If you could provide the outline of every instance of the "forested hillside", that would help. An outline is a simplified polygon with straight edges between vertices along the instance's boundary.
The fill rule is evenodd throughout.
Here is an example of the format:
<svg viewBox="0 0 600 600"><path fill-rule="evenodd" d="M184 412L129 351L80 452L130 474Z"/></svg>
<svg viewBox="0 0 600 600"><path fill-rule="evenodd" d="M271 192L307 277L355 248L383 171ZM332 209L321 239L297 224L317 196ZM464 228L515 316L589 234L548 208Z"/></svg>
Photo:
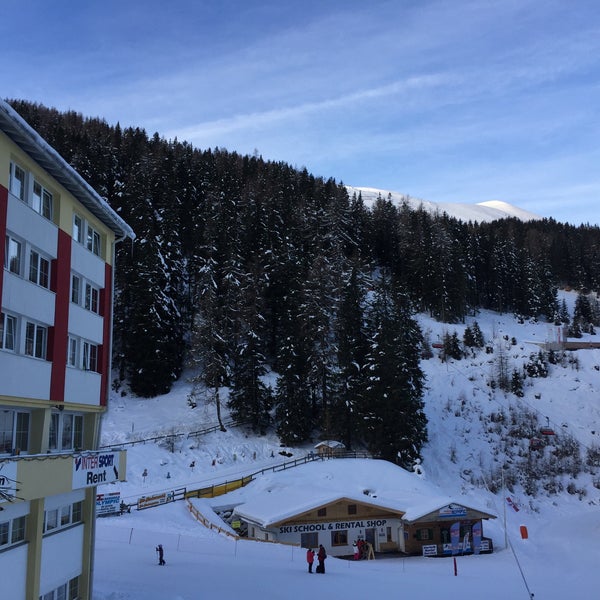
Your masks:
<svg viewBox="0 0 600 600"><path fill-rule="evenodd" d="M218 406L220 389L229 386L228 402L234 416L260 432L273 425L285 443L299 442L315 434L342 439L350 447L359 440L386 458L395 458L399 448L402 464L412 464L427 436L422 401L423 374L418 363L428 347L412 315L419 310L446 322L459 322L480 308L567 323L572 319L557 302L556 287L568 285L582 292L573 333L600 323L597 302L587 293L598 290L600 279L600 228L574 227L547 220L524 223L513 218L480 225L395 205L381 197L370 210L335 179L324 180L287 164L219 149L198 149L180 140L166 140L137 128L127 128L21 101L11 101L12 106L61 153L134 229L137 240L118 243L114 348L114 387L126 381L132 392L146 397L166 392L188 364L199 392L209 390ZM271 369L279 375L274 390L265 385L263 375Z"/></svg>

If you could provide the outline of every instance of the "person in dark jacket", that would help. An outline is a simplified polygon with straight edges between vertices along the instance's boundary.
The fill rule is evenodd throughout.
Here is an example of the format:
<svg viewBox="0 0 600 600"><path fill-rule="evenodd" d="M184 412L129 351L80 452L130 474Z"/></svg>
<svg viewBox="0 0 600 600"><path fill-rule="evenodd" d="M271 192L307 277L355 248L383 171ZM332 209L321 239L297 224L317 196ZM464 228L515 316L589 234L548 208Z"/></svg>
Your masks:
<svg viewBox="0 0 600 600"><path fill-rule="evenodd" d="M326 552L322 544L321 544L318 551L317 555L318 561L317 573L325 573L325 564L324 562L327 556Z"/></svg>
<svg viewBox="0 0 600 600"><path fill-rule="evenodd" d="M306 555L306 559L308 564L308 572L312 574L312 565L313 567L315 553L314 552L310 547L307 551Z"/></svg>
<svg viewBox="0 0 600 600"><path fill-rule="evenodd" d="M164 551L161 543L156 548L157 554L158 552L159 561L158 565L165 565L166 563L164 559Z"/></svg>

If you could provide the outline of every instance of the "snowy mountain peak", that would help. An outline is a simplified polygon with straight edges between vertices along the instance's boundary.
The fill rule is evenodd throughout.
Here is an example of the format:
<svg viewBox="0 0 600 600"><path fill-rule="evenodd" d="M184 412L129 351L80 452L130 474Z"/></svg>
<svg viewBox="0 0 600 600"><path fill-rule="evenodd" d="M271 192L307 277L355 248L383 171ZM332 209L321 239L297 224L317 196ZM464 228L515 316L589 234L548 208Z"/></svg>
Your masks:
<svg viewBox="0 0 600 600"><path fill-rule="evenodd" d="M482 202L477 204L459 203L437 203L416 198L397 192L368 187L358 187L346 186L349 194L361 194L365 205L372 206L380 195L383 199L390 198L394 204L399 205L406 203L415 210L421 208L432 213L445 213L450 216L465 222L471 221L482 222L489 222L500 219L513 217L525 221L542 219L542 217L536 214L502 201L494 200Z"/></svg>

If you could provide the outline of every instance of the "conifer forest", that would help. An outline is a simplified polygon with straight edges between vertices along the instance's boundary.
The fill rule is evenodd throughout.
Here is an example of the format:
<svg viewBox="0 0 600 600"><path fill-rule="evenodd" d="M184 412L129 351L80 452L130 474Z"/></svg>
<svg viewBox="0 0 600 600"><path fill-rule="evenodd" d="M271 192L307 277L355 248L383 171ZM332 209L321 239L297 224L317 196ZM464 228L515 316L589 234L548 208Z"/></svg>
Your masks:
<svg viewBox="0 0 600 600"><path fill-rule="evenodd" d="M482 308L568 325L573 336L600 324L600 312L595 294L600 288L600 228L589 226L573 226L548 219L526 222L509 218L489 223L462 222L448 216L396 205L382 196L369 208L340 182L311 175L305 169L221 149L197 149L184 141L168 140L139 128L116 125L20 100L10 104L67 160L135 231L136 240L117 243L114 320L113 386L146 398L164 394L183 373L195 383L189 402L194 404L194 393L212 396L218 410L225 401L233 418L260 433L274 427L285 445L313 439L340 439L349 448L364 446L374 453L410 467L427 439L427 423L423 409L424 377L419 365L429 347L414 316L421 311L447 323L462 322ZM557 302L557 288L568 286L580 292L574 316Z"/></svg>

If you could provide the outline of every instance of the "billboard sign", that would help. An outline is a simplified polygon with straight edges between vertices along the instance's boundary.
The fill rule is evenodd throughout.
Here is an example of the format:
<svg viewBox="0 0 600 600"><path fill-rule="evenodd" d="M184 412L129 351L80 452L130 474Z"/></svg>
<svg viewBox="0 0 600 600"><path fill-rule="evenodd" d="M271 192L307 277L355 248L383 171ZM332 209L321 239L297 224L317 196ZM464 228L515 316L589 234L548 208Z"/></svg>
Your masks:
<svg viewBox="0 0 600 600"><path fill-rule="evenodd" d="M8 498L12 498L16 495L17 489L17 465L16 461L2 461L0 464L0 492Z"/></svg>
<svg viewBox="0 0 600 600"><path fill-rule="evenodd" d="M118 469L119 461L119 452L107 452L105 453L94 453L77 455L73 457L73 489L94 486L105 483L112 483L117 481L119 477Z"/></svg>
<svg viewBox="0 0 600 600"><path fill-rule="evenodd" d="M120 513L120 492L112 492L107 494L97 494L96 499L96 514L99 516Z"/></svg>

